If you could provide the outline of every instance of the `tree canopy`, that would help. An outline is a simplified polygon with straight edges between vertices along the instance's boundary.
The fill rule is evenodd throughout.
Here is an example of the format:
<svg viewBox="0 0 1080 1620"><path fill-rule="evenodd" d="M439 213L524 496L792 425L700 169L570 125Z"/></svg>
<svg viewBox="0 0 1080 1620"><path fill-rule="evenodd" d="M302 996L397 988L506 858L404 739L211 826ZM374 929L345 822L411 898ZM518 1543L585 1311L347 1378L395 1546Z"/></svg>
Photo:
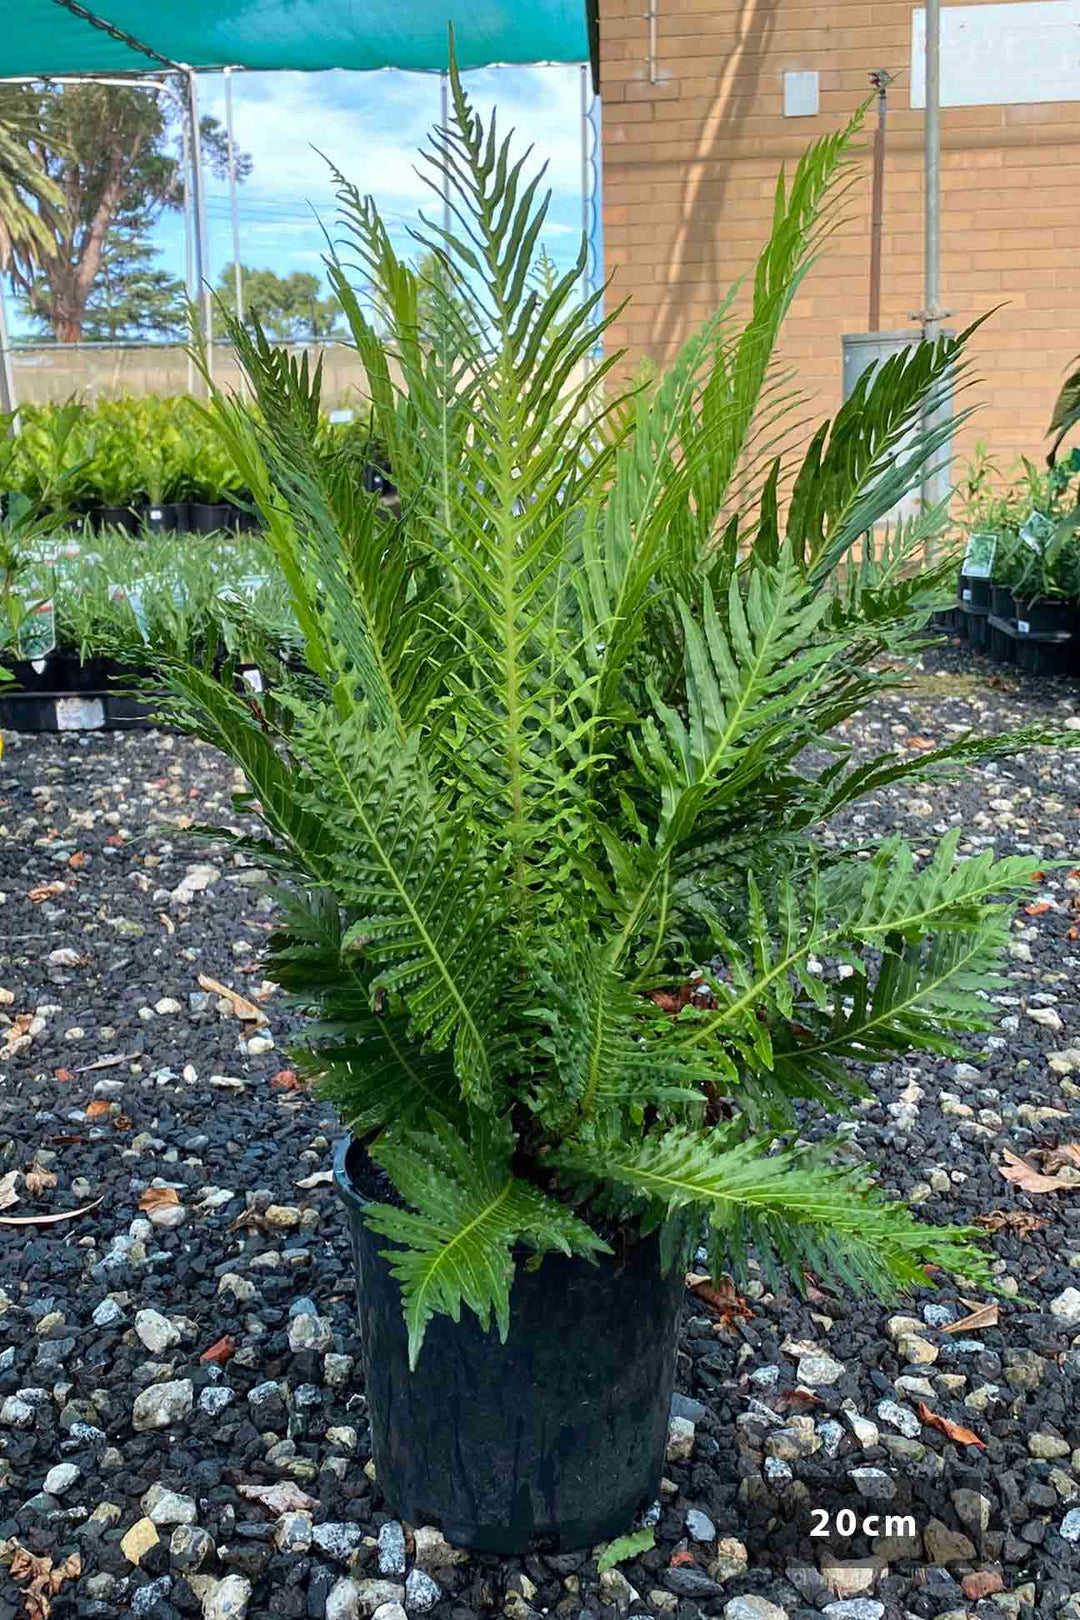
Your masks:
<svg viewBox="0 0 1080 1620"><path fill-rule="evenodd" d="M338 329L342 318L341 306L335 297L323 294L321 280L315 273L295 271L284 277L267 268L252 268L241 265L242 309L239 313L246 322L254 311L265 331L276 341L327 338ZM219 298L231 314L236 314L235 265L229 262L222 270L217 289Z"/></svg>
<svg viewBox="0 0 1080 1620"><path fill-rule="evenodd" d="M49 190L30 199L37 221L34 246L14 244L9 267L12 283L31 311L61 341L79 341L86 335L87 311L112 238L120 232L129 252L148 260L153 251L148 232L164 210L183 208L185 183L180 144L180 115L171 99L139 90L92 84L74 86L14 85L0 87L0 127L8 127L25 158L49 181ZM226 172L225 132L217 120L206 116L199 122L204 160L219 177ZM237 170L241 180L251 172L251 158L238 153ZM141 318L154 303L134 311Z"/></svg>

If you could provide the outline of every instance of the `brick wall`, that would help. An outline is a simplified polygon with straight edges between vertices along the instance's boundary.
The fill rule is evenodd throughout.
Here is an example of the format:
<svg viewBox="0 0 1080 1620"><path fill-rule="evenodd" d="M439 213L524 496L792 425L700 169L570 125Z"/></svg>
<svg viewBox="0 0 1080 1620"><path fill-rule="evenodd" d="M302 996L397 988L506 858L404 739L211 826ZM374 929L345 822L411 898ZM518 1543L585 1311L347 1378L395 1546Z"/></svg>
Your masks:
<svg viewBox="0 0 1080 1620"><path fill-rule="evenodd" d="M733 281L750 268L766 235L776 177L819 134L838 129L870 90L868 73L883 67L900 75L890 94L881 325L903 329L922 304L923 238L922 112L908 108L912 6L904 0L658 0L658 83L649 83L646 0L599 0L603 113L605 256L618 296L632 295L632 303L611 333L611 342L663 362ZM1041 454L1051 406L1067 364L1080 349L1080 217L1075 202L1080 173L1079 102L944 109L943 116L943 300L953 327L1004 303L975 341L980 410L957 444L961 460L983 438L1001 463ZM783 352L815 393L820 415L833 411L841 399L841 333L866 330L868 315L870 140L844 211L846 218L789 315ZM803 69L820 72L820 114L790 119L783 114L783 74Z"/></svg>

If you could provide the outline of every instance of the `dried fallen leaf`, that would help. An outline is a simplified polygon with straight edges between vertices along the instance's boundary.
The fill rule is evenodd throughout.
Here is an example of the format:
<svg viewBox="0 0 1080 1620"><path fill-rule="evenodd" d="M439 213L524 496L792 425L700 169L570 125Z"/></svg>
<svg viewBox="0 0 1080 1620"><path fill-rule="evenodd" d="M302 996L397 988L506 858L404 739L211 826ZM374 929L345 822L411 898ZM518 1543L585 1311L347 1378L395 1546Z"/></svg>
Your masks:
<svg viewBox="0 0 1080 1620"><path fill-rule="evenodd" d="M55 1077L59 1082L66 1083L71 1081L74 1077L73 1073L65 1068L58 1068L55 1072Z"/></svg>
<svg viewBox="0 0 1080 1620"><path fill-rule="evenodd" d="M240 1484L237 1488L240 1495L268 1507L276 1516L288 1512L304 1512L316 1510L320 1503L290 1482L281 1482L273 1485Z"/></svg>
<svg viewBox="0 0 1080 1620"><path fill-rule="evenodd" d="M1047 1193L1065 1190L1075 1190L1075 1184L1069 1179L1053 1175L1044 1175L1028 1162L1007 1150L1003 1150L1003 1157L1006 1163L997 1167L1000 1174L1007 1180L1029 1193Z"/></svg>
<svg viewBox="0 0 1080 1620"><path fill-rule="evenodd" d="M975 1217L975 1224L991 1232L1006 1230L1022 1236L1040 1230L1049 1224L1047 1218L1037 1215L1032 1212L1016 1210L999 1210Z"/></svg>
<svg viewBox="0 0 1080 1620"><path fill-rule="evenodd" d="M253 1022L259 1026L267 1024L267 1017L253 1002L209 976L199 973L198 982L201 988L229 1001L237 1017L244 1022Z"/></svg>
<svg viewBox="0 0 1080 1620"><path fill-rule="evenodd" d="M984 1328L998 1325L1000 1318L1000 1308L997 1302L990 1302L974 1309L969 1315L958 1321L947 1325L944 1329L945 1334L951 1334L974 1331Z"/></svg>
<svg viewBox="0 0 1080 1620"><path fill-rule="evenodd" d="M37 885L27 892L27 897L33 904L39 904L66 891L66 885L62 882L57 881L52 883Z"/></svg>
<svg viewBox="0 0 1080 1620"><path fill-rule="evenodd" d="M957 1444L973 1446L985 1450L985 1444L973 1431L934 1412L923 1401L916 1401L915 1408L922 1423L943 1433Z"/></svg>
<svg viewBox="0 0 1080 1620"><path fill-rule="evenodd" d="M172 1187L149 1187L144 1190L138 1202L138 1207L141 1211L146 1212L169 1205L177 1205L180 1201L177 1192Z"/></svg>
<svg viewBox="0 0 1080 1620"><path fill-rule="evenodd" d="M1080 1169L1080 1143L1066 1143L1051 1149L1043 1155L1043 1163L1045 1172L1049 1174L1067 1166Z"/></svg>
<svg viewBox="0 0 1080 1620"><path fill-rule="evenodd" d="M114 1130L122 1132L132 1129L133 1121L130 1116L120 1113L113 1117L111 1123Z"/></svg>
<svg viewBox="0 0 1080 1620"><path fill-rule="evenodd" d="M77 1209L49 1214L18 1217L0 1215L0 1225L11 1226L28 1226L49 1225L75 1218L89 1212L97 1207L105 1200L102 1196L90 1203Z"/></svg>
<svg viewBox="0 0 1080 1620"><path fill-rule="evenodd" d="M1050 903L1045 901L1033 902L1024 907L1025 913L1030 916L1038 916L1049 912L1052 908Z"/></svg>
<svg viewBox="0 0 1080 1620"><path fill-rule="evenodd" d="M669 1561L669 1568L675 1569L682 1567L695 1565L696 1561L692 1552L685 1548L678 1548L672 1555Z"/></svg>
<svg viewBox="0 0 1080 1620"><path fill-rule="evenodd" d="M38 1197L57 1185L57 1175L35 1164L25 1173L25 1185L28 1194L33 1197Z"/></svg>
<svg viewBox="0 0 1080 1620"><path fill-rule="evenodd" d="M733 1279L725 1273L714 1282L710 1279L696 1281L690 1288L695 1297L702 1301L717 1320L716 1325L719 1329L729 1328L738 1319L750 1320L754 1316L744 1298L738 1294Z"/></svg>
<svg viewBox="0 0 1080 1620"><path fill-rule="evenodd" d="M85 866L89 858L88 854L83 851L75 851L68 859L68 863L69 868L76 870L80 869Z"/></svg>
<svg viewBox="0 0 1080 1620"><path fill-rule="evenodd" d="M313 1173L306 1177L296 1181L295 1186L307 1190L332 1184L334 1173L330 1170L321 1170Z"/></svg>
<svg viewBox="0 0 1080 1620"><path fill-rule="evenodd" d="M118 1066L136 1059L139 1054L134 1053L116 1054L103 1056L92 1063L81 1068L75 1072L79 1074L91 1072Z"/></svg>
<svg viewBox="0 0 1080 1620"><path fill-rule="evenodd" d="M225 1335L203 1352L200 1356L200 1364L210 1364L225 1365L236 1352L236 1341L231 1335Z"/></svg>
<svg viewBox="0 0 1080 1620"><path fill-rule="evenodd" d="M163 925L170 936L175 935L175 925L166 912L158 912L158 921Z"/></svg>
<svg viewBox="0 0 1080 1620"><path fill-rule="evenodd" d="M19 1170L12 1170L0 1178L0 1210L10 1207L18 1201L18 1194L15 1189L16 1182L21 1173Z"/></svg>
<svg viewBox="0 0 1080 1620"><path fill-rule="evenodd" d="M285 1091L293 1091L301 1089L301 1083L295 1071L290 1069L284 1069L279 1071L271 1077L270 1084L272 1088Z"/></svg>
<svg viewBox="0 0 1080 1620"><path fill-rule="evenodd" d="M905 738L905 745L908 749L915 750L929 750L934 748L935 744L931 739L918 735L914 735Z"/></svg>
<svg viewBox="0 0 1080 1620"><path fill-rule="evenodd" d="M11 1546L10 1567L12 1578L18 1583L26 1582L22 1595L27 1620L49 1620L52 1598L58 1594L66 1582L78 1579L81 1572L81 1559L78 1553L71 1554L60 1567L55 1567L51 1557L37 1556L16 1542Z"/></svg>
<svg viewBox="0 0 1080 1620"><path fill-rule="evenodd" d="M85 1111L87 1118L92 1120L106 1117L110 1114L111 1106L107 1099L91 1099L87 1105Z"/></svg>

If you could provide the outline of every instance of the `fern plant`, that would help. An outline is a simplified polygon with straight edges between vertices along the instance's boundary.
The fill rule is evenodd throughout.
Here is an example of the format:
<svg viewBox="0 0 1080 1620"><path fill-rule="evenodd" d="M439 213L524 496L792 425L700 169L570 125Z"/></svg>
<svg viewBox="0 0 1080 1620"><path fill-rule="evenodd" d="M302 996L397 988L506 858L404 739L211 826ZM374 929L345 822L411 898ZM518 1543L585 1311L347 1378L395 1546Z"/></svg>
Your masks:
<svg viewBox="0 0 1080 1620"><path fill-rule="evenodd" d="M586 252L559 278L531 274L548 211L541 173L478 117L453 69L450 124L434 132L425 159L434 192L450 187L450 225L419 233L442 269L424 285L397 253L373 205L340 177L340 238L328 270L370 380L372 431L387 447L401 501L393 511L364 488L360 462L319 434L320 373L231 322L257 410L216 388L205 411L258 505L290 595L307 668L256 704L179 659L159 655L175 718L241 766L266 835L238 842L273 872L284 907L268 970L313 1018L300 1059L393 1183L397 1199L368 1209L400 1283L414 1362L431 1315L469 1309L506 1334L521 1251L600 1255L613 1228L660 1235L670 1261L707 1224L716 1264L761 1264L883 1292L926 1282L928 1265L989 1285L988 1264L968 1231L925 1226L867 1178L797 1140L794 1109L801 1098L839 1107L857 1086L850 1064L923 1049L953 1051L959 1032L981 1028L1014 893L1031 879L1031 860L958 859L955 833L923 864L898 840L861 852L823 847L821 823L882 786L1041 739L960 739L927 756L856 763L835 743L827 769L808 771L803 753L892 684L956 568L950 557L929 572L914 565L936 512L872 546L865 538L939 452L952 424L918 433L944 389L962 381L967 333L891 360L798 452L801 400L773 355L784 314L827 235L859 123L813 146L776 193L775 226L742 304L732 295L653 388L618 392L614 356L583 365L613 315L578 290ZM846 981L824 982L814 965L828 958L852 968ZM352 279L374 287L381 334Z"/></svg>

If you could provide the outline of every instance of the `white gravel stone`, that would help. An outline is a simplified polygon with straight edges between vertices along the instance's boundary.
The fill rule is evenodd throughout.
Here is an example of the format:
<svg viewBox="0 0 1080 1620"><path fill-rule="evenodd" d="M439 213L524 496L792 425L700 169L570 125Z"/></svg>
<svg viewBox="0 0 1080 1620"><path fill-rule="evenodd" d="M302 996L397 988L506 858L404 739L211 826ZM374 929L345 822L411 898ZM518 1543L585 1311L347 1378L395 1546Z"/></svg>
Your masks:
<svg viewBox="0 0 1080 1620"><path fill-rule="evenodd" d="M1080 1543L1080 1509L1073 1508L1065 1516L1060 1527L1060 1534L1063 1539L1071 1543Z"/></svg>
<svg viewBox="0 0 1080 1620"><path fill-rule="evenodd" d="M142 1432L167 1428L180 1421L192 1411L194 1401L192 1380L187 1379L166 1382L153 1385L139 1394L133 1404L132 1422L135 1429Z"/></svg>
<svg viewBox="0 0 1080 1620"><path fill-rule="evenodd" d="M188 1583L201 1602L204 1620L244 1620L252 1593L252 1584L245 1576L234 1573L222 1579L209 1576L195 1574L187 1576Z"/></svg>
<svg viewBox="0 0 1080 1620"><path fill-rule="evenodd" d="M416 1565L429 1571L452 1566L465 1562L469 1555L467 1550L452 1546L437 1528L430 1526L421 1526L414 1531L414 1557Z"/></svg>
<svg viewBox="0 0 1080 1620"><path fill-rule="evenodd" d="M438 1603L442 1595L442 1590L436 1581L426 1572L418 1568L413 1568L406 1579L404 1606L408 1612L426 1612Z"/></svg>
<svg viewBox="0 0 1080 1620"><path fill-rule="evenodd" d="M181 1335L175 1326L165 1317L154 1309L142 1309L135 1315L135 1331L144 1346L154 1354L161 1354L180 1342Z"/></svg>
<svg viewBox="0 0 1080 1620"><path fill-rule="evenodd" d="M787 1610L757 1595L747 1595L733 1598L726 1603L724 1609L725 1620L787 1620Z"/></svg>
<svg viewBox="0 0 1080 1620"><path fill-rule="evenodd" d="M1032 1008L1028 1007L1027 1014L1029 1018L1043 1027L1048 1028L1057 1034L1063 1030L1064 1026L1060 1016L1055 1009L1048 1007L1040 1007Z"/></svg>
<svg viewBox="0 0 1080 1620"><path fill-rule="evenodd" d="M383 1603L372 1614L371 1620L407 1620L405 1609L398 1603Z"/></svg>
<svg viewBox="0 0 1080 1620"><path fill-rule="evenodd" d="M916 1439L921 1435L922 1425L916 1413L909 1408L902 1406L896 1402L886 1400L879 1403L876 1410L878 1418L883 1422L888 1424L910 1439Z"/></svg>
<svg viewBox="0 0 1080 1620"><path fill-rule="evenodd" d="M406 1546L403 1528L397 1521L389 1520L380 1527L377 1540L377 1557L379 1573L384 1577L403 1576L406 1568Z"/></svg>
<svg viewBox="0 0 1080 1620"><path fill-rule="evenodd" d="M75 1465L71 1463L59 1463L50 1468L44 1479L42 1489L47 1493L54 1496L62 1496L80 1478L81 1470Z"/></svg>
<svg viewBox="0 0 1080 1620"><path fill-rule="evenodd" d="M688 1461L692 1455L696 1432L695 1425L688 1419L680 1417L672 1417L669 1421L666 1457L667 1462L679 1462Z"/></svg>
<svg viewBox="0 0 1080 1620"><path fill-rule="evenodd" d="M288 1329L288 1340L290 1348L294 1353L309 1351L323 1352L327 1350L333 1342L332 1325L329 1319L304 1312L289 1320Z"/></svg>
<svg viewBox="0 0 1080 1620"><path fill-rule="evenodd" d="M164 1526L193 1525L197 1516L197 1508L194 1498L181 1494L155 1483L145 1494L141 1504L146 1515L155 1525Z"/></svg>
<svg viewBox="0 0 1080 1620"><path fill-rule="evenodd" d="M1080 1290L1070 1286L1053 1299L1050 1306L1050 1311L1067 1325L1072 1326L1080 1325Z"/></svg>
<svg viewBox="0 0 1080 1620"><path fill-rule="evenodd" d="M802 1356L798 1361L797 1376L799 1384L811 1387L832 1386L846 1373L844 1366L826 1353Z"/></svg>

